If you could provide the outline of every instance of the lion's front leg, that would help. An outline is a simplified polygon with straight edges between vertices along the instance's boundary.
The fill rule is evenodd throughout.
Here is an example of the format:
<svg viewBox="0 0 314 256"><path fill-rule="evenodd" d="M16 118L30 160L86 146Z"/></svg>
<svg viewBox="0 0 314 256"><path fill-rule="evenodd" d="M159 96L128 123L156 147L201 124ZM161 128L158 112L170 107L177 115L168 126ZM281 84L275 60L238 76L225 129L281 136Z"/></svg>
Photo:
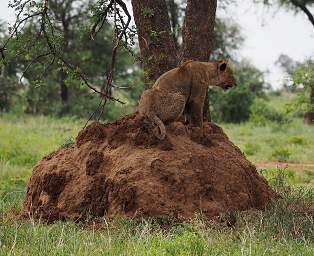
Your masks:
<svg viewBox="0 0 314 256"><path fill-rule="evenodd" d="M193 127L198 127L202 128L203 126L203 110L206 94L206 88L198 87L197 90L192 90L189 102L189 107L190 125Z"/></svg>

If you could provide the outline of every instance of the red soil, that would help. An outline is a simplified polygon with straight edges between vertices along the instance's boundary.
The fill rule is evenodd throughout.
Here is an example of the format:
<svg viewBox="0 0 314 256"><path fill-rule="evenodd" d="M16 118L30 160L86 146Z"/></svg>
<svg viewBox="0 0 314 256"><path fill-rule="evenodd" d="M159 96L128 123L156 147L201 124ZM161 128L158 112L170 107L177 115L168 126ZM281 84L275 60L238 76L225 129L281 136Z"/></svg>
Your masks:
<svg viewBox="0 0 314 256"><path fill-rule="evenodd" d="M26 217L30 215L50 220L83 218L89 215L113 217L118 215L134 218L152 216L164 216L182 219L192 218L196 212L201 212L210 218L219 214L254 208L262 209L268 201L276 196L263 177L258 174L255 167L245 157L239 149L229 140L220 127L211 123L204 124L204 135L191 134L185 125L179 122L175 122L167 126L167 135L165 140L160 141L151 134L152 126L146 121L135 114L123 118L115 123L103 124L95 122L80 132L76 139L75 145L58 150L44 157L34 169L30 180L21 214Z"/></svg>

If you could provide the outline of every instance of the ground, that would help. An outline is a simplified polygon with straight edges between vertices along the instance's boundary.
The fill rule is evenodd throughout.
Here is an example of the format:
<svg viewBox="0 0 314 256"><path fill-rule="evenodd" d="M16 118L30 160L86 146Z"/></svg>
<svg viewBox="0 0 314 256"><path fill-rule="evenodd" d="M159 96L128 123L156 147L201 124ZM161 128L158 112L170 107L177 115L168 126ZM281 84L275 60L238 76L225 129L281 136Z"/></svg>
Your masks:
<svg viewBox="0 0 314 256"><path fill-rule="evenodd" d="M28 221L20 220L16 216L21 207L26 187L32 168L41 157L55 149L69 145L84 124L84 120L68 119L59 119L44 117L19 116L10 114L1 114L0 119L0 255L158 255L312 255L314 248L314 217L312 204L314 203L314 127L304 125L300 118L285 126L273 125L262 127L249 123L239 125L221 124L232 141L242 149L250 160L254 163L276 189L282 194L284 199L268 207L265 212L256 212L238 213L236 225L232 228L206 221L201 215L186 223L177 223L173 220L159 219L136 221L121 218L117 218L109 222L105 220L92 220L82 223L60 222L50 225L42 224L30 216Z"/></svg>

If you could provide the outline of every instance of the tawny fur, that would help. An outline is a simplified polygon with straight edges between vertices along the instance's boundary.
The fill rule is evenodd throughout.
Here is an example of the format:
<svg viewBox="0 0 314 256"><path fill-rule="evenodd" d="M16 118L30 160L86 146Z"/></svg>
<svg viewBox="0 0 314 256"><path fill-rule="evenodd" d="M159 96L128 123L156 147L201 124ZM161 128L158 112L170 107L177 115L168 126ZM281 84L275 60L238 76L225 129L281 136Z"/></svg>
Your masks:
<svg viewBox="0 0 314 256"><path fill-rule="evenodd" d="M187 61L180 66L165 73L159 77L151 89L144 91L139 102L139 113L147 118L158 127L158 131L154 130L155 136L161 140L165 138L166 132L164 122L169 122L177 120L184 113L192 127L203 127L203 108L207 90L210 85L220 87L224 89L231 88L237 84L232 71L224 61L214 62Z"/></svg>

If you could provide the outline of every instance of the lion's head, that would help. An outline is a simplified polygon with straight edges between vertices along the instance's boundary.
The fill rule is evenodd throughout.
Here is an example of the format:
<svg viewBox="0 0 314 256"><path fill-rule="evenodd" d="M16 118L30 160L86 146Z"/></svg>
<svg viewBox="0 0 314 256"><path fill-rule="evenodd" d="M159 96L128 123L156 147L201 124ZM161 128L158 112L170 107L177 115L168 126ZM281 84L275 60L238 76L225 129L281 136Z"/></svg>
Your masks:
<svg viewBox="0 0 314 256"><path fill-rule="evenodd" d="M226 90L233 87L237 86L236 80L234 76L233 72L226 61L220 61L216 62L217 77L216 78L217 81L216 86L218 86Z"/></svg>

